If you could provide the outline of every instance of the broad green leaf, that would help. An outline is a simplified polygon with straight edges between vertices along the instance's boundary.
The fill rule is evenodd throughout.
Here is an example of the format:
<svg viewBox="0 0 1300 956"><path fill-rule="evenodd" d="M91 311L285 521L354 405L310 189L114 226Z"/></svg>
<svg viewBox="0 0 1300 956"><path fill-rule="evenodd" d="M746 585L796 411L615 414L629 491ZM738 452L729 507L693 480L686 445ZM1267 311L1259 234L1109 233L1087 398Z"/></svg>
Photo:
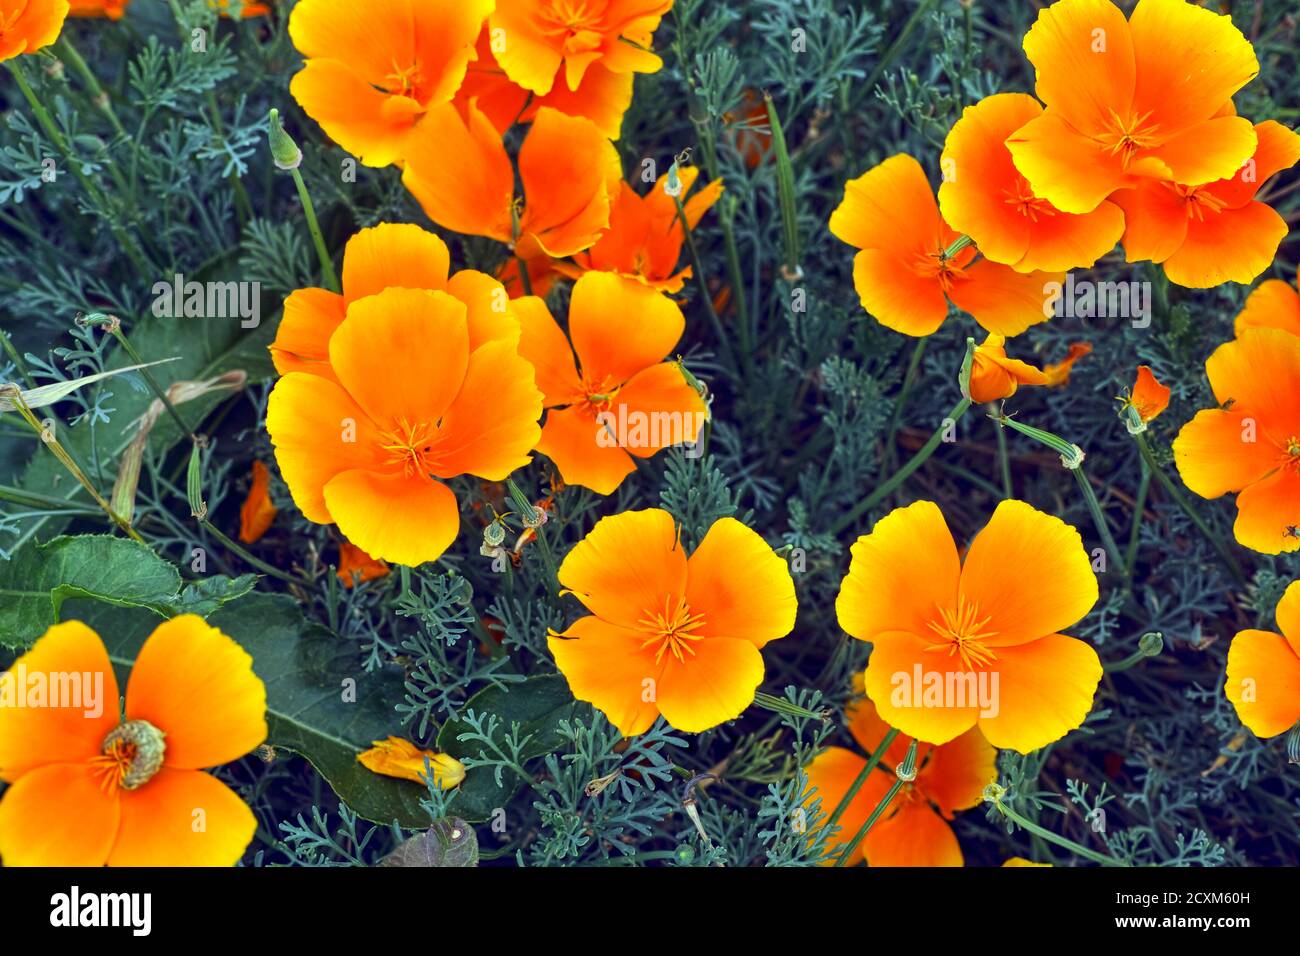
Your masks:
<svg viewBox="0 0 1300 956"><path fill-rule="evenodd" d="M503 741L514 725L518 724L520 736L530 737L521 754L525 760L556 750L563 742L558 730L559 722L572 718L580 705L574 699L564 678L557 675L545 675L501 687L490 687L472 696L461 709L463 714L472 709L477 715L492 714L499 718L492 737L495 742ZM478 767L468 771L453 805L455 812L466 820L477 822L488 820L496 809L504 807L524 782L509 771L503 771L501 783L496 782L494 767ZM456 739L472 730L463 720L448 720L437 736L437 750L458 758L482 758L487 747L482 741Z"/></svg>

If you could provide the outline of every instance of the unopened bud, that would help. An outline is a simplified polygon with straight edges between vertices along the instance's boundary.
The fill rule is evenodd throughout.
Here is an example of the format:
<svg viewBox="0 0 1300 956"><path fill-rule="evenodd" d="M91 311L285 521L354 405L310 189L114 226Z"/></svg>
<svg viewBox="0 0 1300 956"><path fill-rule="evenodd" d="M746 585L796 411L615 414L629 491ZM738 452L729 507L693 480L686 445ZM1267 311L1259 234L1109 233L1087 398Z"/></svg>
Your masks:
<svg viewBox="0 0 1300 956"><path fill-rule="evenodd" d="M280 120L278 109L272 108L269 113L268 130L268 140L275 165L282 170L290 170L297 169L301 164L303 156L301 151L294 141L284 129Z"/></svg>

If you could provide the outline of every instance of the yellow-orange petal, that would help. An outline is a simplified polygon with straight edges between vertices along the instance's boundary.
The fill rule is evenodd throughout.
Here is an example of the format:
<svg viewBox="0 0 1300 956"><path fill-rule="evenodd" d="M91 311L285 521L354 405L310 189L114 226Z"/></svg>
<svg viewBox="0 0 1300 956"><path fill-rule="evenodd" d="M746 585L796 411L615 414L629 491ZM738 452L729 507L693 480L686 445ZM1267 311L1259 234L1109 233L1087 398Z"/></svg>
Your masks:
<svg viewBox="0 0 1300 956"><path fill-rule="evenodd" d="M464 383L469 358L467 312L463 303L444 292L395 288L350 303L345 320L330 339L330 363L349 394L382 430L437 423Z"/></svg>
<svg viewBox="0 0 1300 956"><path fill-rule="evenodd" d="M450 264L450 254L443 239L415 225L399 223L381 223L372 227L361 229L348 240L345 248L342 272L342 283L347 304L379 293L390 287L401 287L413 289L446 290Z"/></svg>
<svg viewBox="0 0 1300 956"><path fill-rule="evenodd" d="M283 314L270 350L275 368L282 375L297 371L318 374L334 379L333 371L329 368L328 341L345 317L345 300L341 295L319 288L306 288L293 291L285 300Z"/></svg>
<svg viewBox="0 0 1300 956"><path fill-rule="evenodd" d="M1219 347L1206 362L1206 371L1216 399L1222 405L1230 404L1234 410L1254 416L1262 426L1261 431L1291 432L1299 425L1300 409L1300 340L1279 329L1248 329L1236 339Z"/></svg>
<svg viewBox="0 0 1300 956"><path fill-rule="evenodd" d="M1293 647L1279 634L1257 630L1245 630L1236 634L1229 648L1224 689L1227 699L1233 704L1242 723L1259 737L1272 737L1287 732L1300 718L1300 658Z"/></svg>
<svg viewBox="0 0 1300 956"><path fill-rule="evenodd" d="M915 337L929 336L940 327L948 314L949 308L940 283L935 277L918 274L901 255L892 251L865 249L854 257L853 281L863 308L881 324L903 334Z"/></svg>
<svg viewBox="0 0 1300 956"><path fill-rule="evenodd" d="M997 675L996 715L980 715L979 728L992 747L1028 753L1059 739L1080 726L1090 711L1103 671L1096 651L1083 641L1060 634L1051 635L1013 646L997 646L997 658L989 667L989 673Z"/></svg>
<svg viewBox="0 0 1300 956"><path fill-rule="evenodd" d="M256 818L241 798L224 783L207 773L165 767L138 790L122 792L120 822L116 840L107 862L112 867L164 867L187 866L227 867L237 863L252 840L257 826Z"/></svg>
<svg viewBox="0 0 1300 956"><path fill-rule="evenodd" d="M1283 280L1271 279L1260 284L1248 297L1242 311L1235 319L1235 333L1239 336L1248 328L1278 328L1300 337L1300 294Z"/></svg>
<svg viewBox="0 0 1300 956"><path fill-rule="evenodd" d="M877 822L863 840L862 849L868 865L874 867L959 867L963 865L963 856L955 834L949 824L923 799L912 797L901 804L893 814Z"/></svg>
<svg viewBox="0 0 1300 956"><path fill-rule="evenodd" d="M374 741L371 748L357 755L357 761L369 770L377 774L408 780L423 785L431 774L435 785L444 790L452 789L465 779L466 767L453 757L417 747L411 741L390 735L384 740ZM429 767L426 772L426 759Z"/></svg>
<svg viewBox="0 0 1300 956"><path fill-rule="evenodd" d="M1078 361L1092 353L1093 348L1090 342L1076 342L1069 345L1066 358L1059 362L1046 365L1043 370L1047 380L1046 384L1050 387L1060 387L1068 385L1073 367Z"/></svg>
<svg viewBox="0 0 1300 956"><path fill-rule="evenodd" d="M1277 607L1275 615L1278 626L1281 633L1300 658L1300 580L1289 585Z"/></svg>
<svg viewBox="0 0 1300 956"><path fill-rule="evenodd" d="M549 634L547 644L558 669L564 676L574 696L595 706L625 736L635 736L649 729L659 714L657 703L659 681L664 664L655 662L653 654L643 649L646 634L609 623L593 615L578 618L562 635Z"/></svg>
<svg viewBox="0 0 1300 956"><path fill-rule="evenodd" d="M1267 442L1258 440L1258 428L1243 413L1231 410L1206 409L1199 412L1183 427L1173 443L1174 460L1184 484L1192 491L1204 498L1215 498L1229 492L1237 491L1263 478L1276 466L1275 454Z"/></svg>
<svg viewBox="0 0 1300 956"><path fill-rule="evenodd" d="M1143 365L1138 368L1136 380L1131 393L1130 402L1143 422L1151 422L1167 409L1171 396L1171 389L1158 381L1149 366Z"/></svg>
<svg viewBox="0 0 1300 956"><path fill-rule="evenodd" d="M251 483L247 496L241 506L239 539L245 543L254 543L266 533L278 512L270 498L269 491L270 472L263 462L256 460L252 463L251 474Z"/></svg>
<svg viewBox="0 0 1300 956"><path fill-rule="evenodd" d="M324 497L334 521L347 539L377 559L413 567L438 558L454 542L460 524L458 504L453 493L441 482L420 475L384 474L367 470L352 470L334 476L324 488Z"/></svg>
<svg viewBox="0 0 1300 956"><path fill-rule="evenodd" d="M533 367L518 354L514 345L508 341L488 341L471 354L461 389L442 415L433 445L431 471L442 479L468 473L491 480L503 480L512 472L532 460L530 454L541 434L542 395L533 382Z"/></svg>
<svg viewBox="0 0 1300 956"><path fill-rule="evenodd" d="M845 748L833 746L825 749L804 768L810 790L804 804L805 811L811 814L811 803L819 799L820 827L824 827L857 778L866 763L865 758ZM836 831L828 836L826 848L830 853L828 863L833 861L861 828L887 791L892 781L886 773L877 768L868 776L836 822ZM850 865L863 862L863 849L860 843L848 861Z"/></svg>
<svg viewBox="0 0 1300 956"><path fill-rule="evenodd" d="M1015 394L1020 385L1049 385L1051 380L1046 372L1022 361L1009 358L1006 354L1004 336L990 333L984 342L974 350L969 383L969 391L972 400L979 403L995 402L1009 397Z"/></svg>
<svg viewBox="0 0 1300 956"><path fill-rule="evenodd" d="M261 744L267 736L265 683L254 673L252 657L235 641L195 615L185 614L161 623L143 644L132 669L126 692L126 719L147 721L165 735L164 767L189 770L217 766L240 758Z"/></svg>
<svg viewBox="0 0 1300 956"><path fill-rule="evenodd" d="M665 667L658 686L658 707L666 721L677 730L699 733L739 717L753 702L764 675L763 657L754 643L747 639L724 637L707 637L690 643L682 661L667 653L663 658Z"/></svg>
<svg viewBox="0 0 1300 956"><path fill-rule="evenodd" d="M687 561L686 601L692 613L703 615L702 633L711 637L720 636L747 640L758 647L789 634L794 627L797 603L793 581L788 566L758 534L734 518L724 517L714 523Z"/></svg>
<svg viewBox="0 0 1300 956"><path fill-rule="evenodd" d="M119 688L107 651L96 633L78 620L54 625L0 677L0 697L36 706L0 706L0 780L10 782L44 764L86 761L100 753L105 738L118 724ZM80 675L84 677L67 686L61 675ZM46 689L38 698L31 692L38 685ZM53 695L49 691L57 684L66 689Z"/></svg>
<svg viewBox="0 0 1300 956"><path fill-rule="evenodd" d="M620 446L630 454L642 458L648 458L664 448L697 442L708 415L708 407L696 389L685 380L680 366L673 362L663 362L636 373L620 390L604 421L608 423Z"/></svg>
<svg viewBox="0 0 1300 956"><path fill-rule="evenodd" d="M333 520L325 503L323 491L326 484L339 473L353 469L380 466L377 450L381 441L377 427L336 381L311 374L296 372L283 376L275 385L268 400L266 427L274 446L278 467L295 503L307 519L317 523L329 523Z"/></svg>
<svg viewBox="0 0 1300 956"><path fill-rule="evenodd" d="M1185 240L1163 263L1165 271L1171 281L1189 288L1208 288L1230 281L1249 284L1272 264L1278 248L1288 231L1287 223L1276 211L1264 203L1251 202L1238 209L1226 209L1189 222Z"/></svg>
<svg viewBox="0 0 1300 956"><path fill-rule="evenodd" d="M1008 138L1007 143L1016 168L1028 182L1035 195L1066 213L1089 214L1127 182L1121 158L1114 152L1079 132L1059 114L1050 110L1028 122Z"/></svg>
<svg viewBox="0 0 1300 956"><path fill-rule="evenodd" d="M1162 263L1181 247L1187 237L1189 217L1185 199L1173 184L1154 180L1146 180L1133 187L1118 190L1110 199L1124 211L1125 229L1122 240L1127 262L1149 261Z"/></svg>
<svg viewBox="0 0 1300 956"><path fill-rule="evenodd" d="M1033 862L1021 857L1010 857L1001 865L1004 867L1051 867L1052 864Z"/></svg>
<svg viewBox="0 0 1300 956"><path fill-rule="evenodd" d="M953 285L948 294L953 303L968 313L987 331L1008 337L1020 334L1031 326L1047 320L1051 313L1048 303L1050 290L1063 280L1063 274L1038 271L1019 272L1007 266L982 259L965 268L965 279Z"/></svg>
<svg viewBox="0 0 1300 956"><path fill-rule="evenodd" d="M982 630L993 633L984 645L1001 649L1030 642L1067 628L1081 620L1096 604L1099 594L1097 579L1078 531L1060 519L1037 510L1023 501L1005 500L999 504L987 526L978 533L968 549L961 575L960 594L978 609L978 617L988 619Z"/></svg>
<svg viewBox="0 0 1300 956"><path fill-rule="evenodd" d="M662 361L676 345L684 331L685 320L680 308L670 298L638 282L610 273L588 272L574 284L569 305L569 333L584 379L597 385L616 386L628 381L636 373Z"/></svg>
<svg viewBox="0 0 1300 956"><path fill-rule="evenodd" d="M290 92L305 112L317 122L329 137L368 166L381 167L401 161L407 151L419 104L407 97L392 97L376 88L351 66L341 60L309 58L290 82Z"/></svg>
<svg viewBox="0 0 1300 956"><path fill-rule="evenodd" d="M919 500L880 519L869 534L861 536L852 546L850 566L836 601L837 620L844 631L861 640L873 641L883 632L904 631L920 635L930 634L929 622L933 620L939 607L949 607L956 599L961 569L956 546L937 504Z"/></svg>
<svg viewBox="0 0 1300 956"><path fill-rule="evenodd" d="M1270 475L1245 487L1237 496L1238 515L1234 525L1234 536L1239 544L1265 554L1291 553L1300 549L1300 469L1292 465L1280 466Z"/></svg>
<svg viewBox="0 0 1300 956"><path fill-rule="evenodd" d="M901 253L934 253L942 246L943 226L934 194L924 170L914 158L906 154L898 154L890 157L845 185L844 198L831 215L828 227L833 235L858 249L890 251Z"/></svg>
<svg viewBox="0 0 1300 956"><path fill-rule="evenodd" d="M571 549L559 568L559 581L590 611L603 620L624 628L636 629L643 620L663 608L666 601L676 601L686 594L687 562L672 515L662 509L655 508L621 513L601 518L587 535Z"/></svg>
<svg viewBox="0 0 1300 956"><path fill-rule="evenodd" d="M537 386L541 389L547 408L571 402L581 387L572 349L567 338L551 314L544 300L537 296L525 296L512 301L512 309L520 324L519 352L524 359L534 366Z"/></svg>
<svg viewBox="0 0 1300 956"><path fill-rule="evenodd" d="M581 407L549 409L535 450L552 460L566 484L582 486L602 495L612 494L627 476L636 470L635 461L627 451L618 446L617 436L610 436L606 425L600 424Z"/></svg>
<svg viewBox="0 0 1300 956"><path fill-rule="evenodd" d="M103 789L99 775L89 762L74 763L52 763L23 774L0 797L0 861L7 867L33 866L52 867L100 867L107 861L118 831L119 807L116 793Z"/></svg>
<svg viewBox="0 0 1300 956"><path fill-rule="evenodd" d="M8 3L4 11L5 29L0 34L0 61L21 53L33 53L55 42L69 13L68 0L41 0L34 2Z"/></svg>
<svg viewBox="0 0 1300 956"><path fill-rule="evenodd" d="M505 287L498 279L476 270L462 270L451 276L447 283L446 292L466 305L469 347L471 352L490 341L504 341L516 346L520 337L520 325Z"/></svg>
<svg viewBox="0 0 1300 956"><path fill-rule="evenodd" d="M340 542L337 575L345 588L352 588L355 583L368 581L386 576L390 573L389 565L384 561L373 558L362 549L349 542Z"/></svg>
<svg viewBox="0 0 1300 956"><path fill-rule="evenodd" d="M936 700L932 692L927 701L926 688L940 688L950 683L949 673L966 673L960 659L937 649L933 632L928 627L923 634L889 631L876 634L864 678L864 688L882 720L909 736L923 742L941 745L953 740L976 725L980 712L977 700L969 704L956 698Z"/></svg>
<svg viewBox="0 0 1300 956"><path fill-rule="evenodd" d="M997 780L998 774L996 765L997 751L976 727L940 747L933 748L918 773L916 784L926 797L937 806L942 814L950 818L954 812L975 807L982 801L984 788Z"/></svg>

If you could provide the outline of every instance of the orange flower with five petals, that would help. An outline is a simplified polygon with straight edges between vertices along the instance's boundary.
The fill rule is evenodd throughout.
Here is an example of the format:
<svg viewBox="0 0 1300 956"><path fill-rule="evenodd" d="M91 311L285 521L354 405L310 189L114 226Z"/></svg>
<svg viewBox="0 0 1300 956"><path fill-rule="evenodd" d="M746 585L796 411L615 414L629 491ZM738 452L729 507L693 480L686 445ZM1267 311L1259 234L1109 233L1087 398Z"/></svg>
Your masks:
<svg viewBox="0 0 1300 956"><path fill-rule="evenodd" d="M606 516L568 553L559 570L559 582L592 613L573 622L565 632L548 634L548 647L575 697L593 704L627 737L646 732L660 715L676 730L698 733L739 716L752 702L765 674L761 648L793 629L797 602L789 569L759 535L732 517L717 520L688 559L670 513L658 508Z"/></svg>
<svg viewBox="0 0 1300 956"><path fill-rule="evenodd" d="M47 698L39 705L0 706L0 778L11 784L0 799L0 858L8 866L231 866L239 860L257 829L253 813L227 785L201 770L238 760L267 738L265 686L252 669L252 658L230 638L193 615L183 615L160 624L140 648L126 688L124 717L119 714L119 686L107 651L98 634L76 620L55 625L0 678L7 701L26 692L33 677L43 674L46 687L68 686L55 675L79 677L84 688L77 698Z"/></svg>
<svg viewBox="0 0 1300 956"><path fill-rule="evenodd" d="M540 432L541 395L534 384L533 368L517 354L515 343L497 338L473 345L465 304L445 292L403 288L388 288L348 304L346 316L328 340L328 361L335 378L304 372L290 372L278 380L269 398L266 422L283 478L303 515L316 523L336 523L343 536L375 558L412 566L436 559L452 544L460 527L456 497L442 481L467 473L499 481L527 462Z"/></svg>
<svg viewBox="0 0 1300 956"><path fill-rule="evenodd" d="M1268 738L1284 733L1300 721L1300 580L1289 585L1275 611L1279 633L1260 630L1247 630L1236 633L1228 650L1225 695L1234 706L1241 722L1260 738Z"/></svg>
<svg viewBox="0 0 1300 956"><path fill-rule="evenodd" d="M336 0L299 0L289 17L289 35L306 62L289 84L294 99L338 144L371 167L402 162L408 149L408 137L430 107L449 103L462 82L483 23L493 7L493 0L465 0L455 3L432 3L419 0L393 0L367 5L341 3Z"/></svg>
<svg viewBox="0 0 1300 956"><path fill-rule="evenodd" d="M981 802L984 786L997 781L996 751L976 728L970 728L955 739L938 746L918 744L915 780L905 784L850 857L849 863L865 861L871 866L905 866L918 867L963 866L964 858L950 823L957 811L973 808ZM912 738L899 734L837 821L838 832L829 844L847 844L857 834L896 779L894 769L903 762ZM820 753L805 769L809 782L821 799L820 810L828 819L864 768L867 759L851 750L833 745ZM846 710L849 733L866 754L874 753L890 729L868 699L854 701Z"/></svg>
<svg viewBox="0 0 1300 956"><path fill-rule="evenodd" d="M968 244L948 255L960 236L942 218L931 187L919 163L909 155L899 153L846 184L844 199L831 215L829 226L833 235L860 250L854 259L854 283L864 308L882 324L909 336L926 336L939 329L947 315L949 301L972 316L989 332L1011 337L1048 318L1046 284L1063 279L1063 274L1038 272L1021 273L986 258L976 260L976 250Z"/></svg>
<svg viewBox="0 0 1300 956"><path fill-rule="evenodd" d="M1181 0L1140 0L1129 21L1111 0L1061 0L1042 9L1022 43L1036 75L1036 94L1047 110L1011 134L1007 142L1016 166L1037 196L1067 213L1090 214L1117 190L1148 178L1198 185L1231 177L1256 148L1256 134L1248 120L1222 113L1232 96L1259 72L1254 50L1229 17Z"/></svg>
<svg viewBox="0 0 1300 956"><path fill-rule="evenodd" d="M1233 532L1239 544L1265 554L1289 553L1300 549L1300 384L1300 338L1277 328L1246 328L1238 338L1219 347L1206 362L1206 370L1218 407L1200 411L1183 427L1173 444L1174 461L1187 488L1204 498L1216 498L1236 491L1238 513Z"/></svg>
<svg viewBox="0 0 1300 956"><path fill-rule="evenodd" d="M852 561L836 603L838 622L849 635L873 644L864 679L865 690L883 720L922 741L944 745L977 726L993 747L1029 753L1079 727L1090 710L1103 669L1091 645L1060 633L1086 616L1098 599L1098 583L1077 529L1018 500L1003 500L962 558L940 511L933 502L920 501L886 515L851 547Z"/></svg>
<svg viewBox="0 0 1300 956"><path fill-rule="evenodd" d="M525 297L512 302L521 323L520 354L534 366L548 412L536 450L556 463L565 484L585 486L600 494L611 494L636 467L634 458L648 458L666 447L695 441L707 415L707 405L676 363L664 360L683 334L685 320L678 306L668 297L641 283L609 273L589 272L576 281L570 297L567 338L539 297Z"/></svg>

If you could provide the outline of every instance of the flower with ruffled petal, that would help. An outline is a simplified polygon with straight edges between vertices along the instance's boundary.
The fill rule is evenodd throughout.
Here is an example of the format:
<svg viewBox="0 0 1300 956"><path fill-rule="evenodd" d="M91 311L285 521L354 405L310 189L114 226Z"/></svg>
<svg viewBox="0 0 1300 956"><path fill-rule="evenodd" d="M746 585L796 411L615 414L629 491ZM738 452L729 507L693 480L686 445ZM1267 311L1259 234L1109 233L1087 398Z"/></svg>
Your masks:
<svg viewBox="0 0 1300 956"><path fill-rule="evenodd" d="M1007 93L991 95L968 107L949 132L940 163L945 176L937 194L943 218L954 230L969 235L986 259L1011 266L1018 272L1066 270L1091 267L1099 258L1114 249L1124 229L1124 216L1119 206L1105 200L1085 214L1066 213L1037 196L1015 166L1005 141L1011 134L1043 113L1042 105L1026 94Z"/></svg>
<svg viewBox="0 0 1300 956"><path fill-rule="evenodd" d="M935 867L964 865L963 855L950 823L956 812L979 805L985 785L997 781L996 751L975 727L939 746L918 744L915 780L905 784L850 857L851 864L865 860L871 866ZM900 733L837 820L838 834L829 841L833 861L839 854L836 844L846 844L854 838L896 779L894 769L902 763L912 739ZM804 769L821 802L820 810L828 819L866 765L866 758L845 747L832 746L824 750ZM869 699L855 701L845 710L849 732L865 754L874 753L890 729Z"/></svg>
<svg viewBox="0 0 1300 956"><path fill-rule="evenodd" d="M1005 347L1005 337L990 333L982 344L974 349L970 381L970 396L973 401L981 403L993 402L1013 396L1021 385L1048 385L1048 377L1044 371L1022 361L1008 358Z"/></svg>
<svg viewBox="0 0 1300 956"><path fill-rule="evenodd" d="M1062 633L1090 612L1099 597L1097 580L1077 529L1018 500L1004 500L966 550L964 561L937 505L923 500L888 514L851 547L852 561L836 603L838 621L846 633L873 644L864 679L866 693L884 721L919 740L942 745L977 726L992 746L1027 753L1059 739L1081 725L1091 708L1103 668L1091 645Z"/></svg>
<svg viewBox="0 0 1300 956"><path fill-rule="evenodd" d="M1300 721L1300 580L1290 584L1276 608L1277 632L1258 630L1244 630L1235 635L1228 650L1225 695L1234 707L1242 723L1260 738L1274 737L1287 731Z"/></svg>
<svg viewBox="0 0 1300 956"><path fill-rule="evenodd" d="M20 55L33 53L52 44L57 40L69 11L69 3L65 0L0 0L0 61L8 60Z"/></svg>
<svg viewBox="0 0 1300 956"><path fill-rule="evenodd" d="M794 626L797 601L789 569L758 534L733 518L718 519L689 558L682 546L672 516L660 508L606 516L568 553L559 570L559 582L591 612L573 622L564 632L548 634L548 648L575 697L593 704L627 737L646 732L660 715L676 730L699 733L739 716L752 702L765 673L761 647L788 634Z"/></svg>
<svg viewBox="0 0 1300 956"><path fill-rule="evenodd" d="M854 284L864 308L883 325L910 336L926 336L938 330L948 313L950 301L990 332L1010 337L1049 317L1047 284L1063 280L1063 273L1021 272L985 258L976 259L976 249L968 244L950 256L946 254L960 236L941 216L933 191L919 163L909 155L899 153L846 184L844 199L831 215L829 226L833 235L860 250L854 259Z"/></svg>
<svg viewBox="0 0 1300 956"><path fill-rule="evenodd" d="M408 137L431 107L449 103L463 81L468 63L475 57L475 44L494 0L466 0L454 3L434 3L417 0L391 0L370 4L341 3L336 0L299 0L289 17L289 35L306 62L290 83L290 91L299 104L336 142L369 166L384 166L402 161L408 149Z"/></svg>
<svg viewBox="0 0 1300 956"><path fill-rule="evenodd" d="M377 559L413 566L436 559L453 543L460 525L456 498L443 481L466 473L498 481L528 462L540 432L541 399L530 364L518 356L515 343L501 339L473 341L466 304L446 292L392 287L350 302L345 317L328 339L328 363L334 377L291 371L278 380L269 398L266 422L283 478L304 517L318 523L336 523L344 537Z"/></svg>
<svg viewBox="0 0 1300 956"><path fill-rule="evenodd" d="M1300 372L1300 338L1277 328L1246 328L1238 338L1219 347L1206 362L1206 370L1218 407L1201 411L1183 427L1173 444L1175 462L1186 486L1203 498L1214 498L1237 492L1237 517L1233 531L1239 544L1268 555L1300 550Z"/></svg>
<svg viewBox="0 0 1300 956"><path fill-rule="evenodd" d="M695 442L708 413L706 404L676 362L664 361L683 334L685 319L673 300L640 282L609 273L587 272L574 285L569 304L567 338L539 297L526 297L512 301L521 323L520 354L534 365L548 411L537 450L555 463L566 484L588 487L600 494L611 494L635 467L634 458L649 458L666 447Z"/></svg>
<svg viewBox="0 0 1300 956"><path fill-rule="evenodd" d="M1272 120L1254 126L1259 142L1252 158L1230 177L1197 186L1187 186L1171 180L1145 180L1133 188L1119 190L1111 199L1125 210L1126 226L1123 242L1128 262L1149 260L1161 264L1170 281L1191 288L1209 288L1227 281L1249 283L1270 266L1289 226L1273 208L1255 198L1269 178L1300 161L1300 136Z"/></svg>
<svg viewBox="0 0 1300 956"><path fill-rule="evenodd" d="M1037 97L1047 110L1014 132L1007 141L1016 167L1038 197L1069 213L1091 213L1117 190L1149 178L1198 185L1231 177L1256 147L1256 133L1247 120L1221 112L1232 96L1259 72L1253 48L1229 17L1181 0L1139 0L1129 21L1111 0L1060 0L1040 10L1022 45L1035 70Z"/></svg>
<svg viewBox="0 0 1300 956"><path fill-rule="evenodd" d="M1125 401L1125 408L1132 408L1142 424L1150 423L1167 409L1171 396L1171 389L1158 381L1150 367L1143 365L1138 367L1136 380L1130 394Z"/></svg>
<svg viewBox="0 0 1300 956"><path fill-rule="evenodd" d="M0 776L11 784L0 799L0 858L6 866L231 866L239 860L256 832L256 818L235 791L202 769L232 762L256 748L267 736L265 686L253 671L251 658L236 642L195 615L183 615L160 624L141 646L126 688L124 717L119 715L119 686L107 651L100 637L83 623L71 621L55 625L0 678ZM64 687L58 698L44 697L40 705L23 697L39 674L46 688ZM67 697L68 675L75 678L81 692Z"/></svg>

